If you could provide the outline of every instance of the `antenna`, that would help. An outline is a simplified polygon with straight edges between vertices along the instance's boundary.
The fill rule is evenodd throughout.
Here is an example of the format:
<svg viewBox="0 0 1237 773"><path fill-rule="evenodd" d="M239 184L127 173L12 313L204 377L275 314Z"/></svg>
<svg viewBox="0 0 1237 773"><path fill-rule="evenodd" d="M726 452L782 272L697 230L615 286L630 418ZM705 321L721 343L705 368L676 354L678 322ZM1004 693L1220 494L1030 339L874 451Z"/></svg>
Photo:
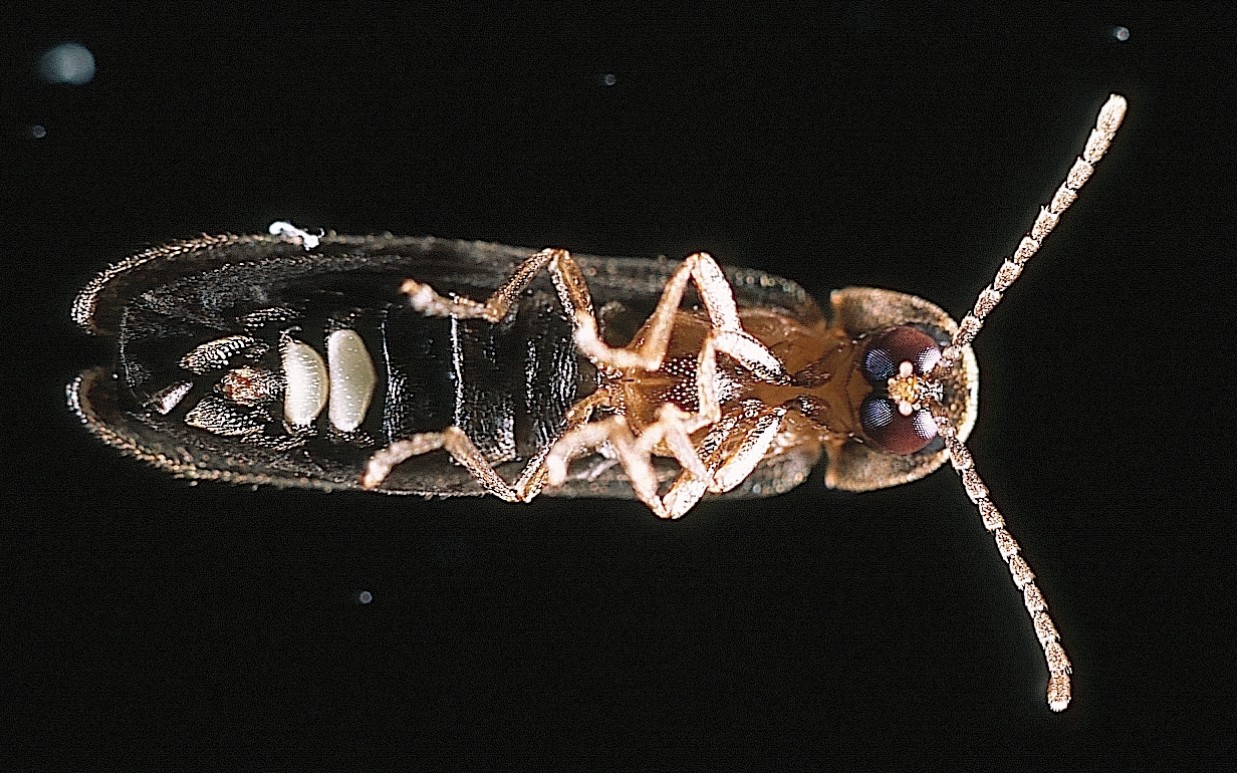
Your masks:
<svg viewBox="0 0 1237 773"><path fill-rule="evenodd" d="M1048 613L1044 598L1034 581L1034 574L1020 552L1019 545L1006 528L1004 519L990 499L988 490L976 470L970 452L957 436L957 431L937 397L929 396L926 403L936 422L939 434L944 440L952 466L961 478L967 495L979 510L984 526L991 534L1015 584L1022 592L1026 609L1031 618L1048 667L1047 701L1051 709L1059 712L1067 707L1071 699L1070 662L1061 644L1058 632ZM934 371L952 368L962 356L963 349L975 338L988 314L999 304L1003 294L1017 279L1027 261L1038 251L1064 211L1071 205L1109 147L1126 111L1126 99L1113 93L1102 107L1083 151L1047 206L1042 208L1034 223L1012 255L1004 261L990 285L979 294L972 311L965 316Z"/></svg>
<svg viewBox="0 0 1237 773"><path fill-rule="evenodd" d="M971 311L964 317L950 343L945 349L938 368L951 368L961 358L962 348L971 342L982 328L985 319L1000 302L1003 294L1017 279L1026 263L1036 254L1057 223L1061 215L1076 199L1079 191L1093 173L1095 166L1106 153L1125 115L1127 104L1124 97L1113 93L1102 107L1084 149L1046 207L1041 207L1039 215L1012 255L1006 259L998 270L991 284L980 293Z"/></svg>

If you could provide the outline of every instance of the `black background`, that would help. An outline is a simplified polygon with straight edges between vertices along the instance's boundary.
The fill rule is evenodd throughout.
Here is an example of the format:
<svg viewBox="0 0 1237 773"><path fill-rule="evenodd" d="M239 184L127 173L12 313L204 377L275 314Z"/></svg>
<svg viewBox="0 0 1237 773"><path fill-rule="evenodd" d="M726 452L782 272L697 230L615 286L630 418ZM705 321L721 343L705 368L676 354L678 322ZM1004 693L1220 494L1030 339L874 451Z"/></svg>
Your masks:
<svg viewBox="0 0 1237 773"><path fill-rule="evenodd" d="M54 7L7 21L1 50L0 251L5 279L4 478L0 535L0 753L23 765L68 753L82 764L199 760L353 768L361 764L499 766L569 759L583 767L807 767L839 760L956 765L993 760L1020 767L1191 769L1233 754L1235 728L1231 499L1234 84L1225 71L1236 42L1218 19L1116 3L1096 11L1056 5L1015 15L944 15L864 2L810 10L683 15L565 6L539 12L321 9L280 17L202 7L160 16L138 6L87 15ZM490 500L439 502L188 485L124 459L87 436L64 406L64 383L108 354L69 322L71 297L97 270L143 246L199 233L259 231L276 218L347 233L422 233L604 254L677 257L696 250L796 279L821 300L835 287L862 284L914 292L961 316L1065 174L1109 92L1127 95L1131 111L1110 155L980 337L981 415L971 443L979 467L1039 577L1075 667L1075 703L1061 716L1044 706L1045 669L1017 591L955 476L946 470L910 486L859 496L827 491L819 477L775 500L702 504L680 522L662 524L638 503L540 499L524 508ZM44 85L34 74L40 53L66 39L91 48L99 71L84 87Z"/></svg>

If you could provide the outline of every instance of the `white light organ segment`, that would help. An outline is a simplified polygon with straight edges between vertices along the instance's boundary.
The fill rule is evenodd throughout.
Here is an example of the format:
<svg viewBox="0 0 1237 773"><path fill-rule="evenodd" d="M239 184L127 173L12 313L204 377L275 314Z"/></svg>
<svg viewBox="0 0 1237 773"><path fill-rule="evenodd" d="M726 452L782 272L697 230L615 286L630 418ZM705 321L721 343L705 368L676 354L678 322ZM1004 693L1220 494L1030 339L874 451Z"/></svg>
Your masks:
<svg viewBox="0 0 1237 773"><path fill-rule="evenodd" d="M326 405L329 391L327 369L321 356L310 345L288 338L281 352L282 364L286 381L284 400L284 417L288 424L295 426L311 425Z"/></svg>
<svg viewBox="0 0 1237 773"><path fill-rule="evenodd" d="M363 340L354 330L336 330L327 337L326 344L329 365L330 391L328 416L332 424L340 431L352 432L360 426L370 405L376 382L376 372Z"/></svg>

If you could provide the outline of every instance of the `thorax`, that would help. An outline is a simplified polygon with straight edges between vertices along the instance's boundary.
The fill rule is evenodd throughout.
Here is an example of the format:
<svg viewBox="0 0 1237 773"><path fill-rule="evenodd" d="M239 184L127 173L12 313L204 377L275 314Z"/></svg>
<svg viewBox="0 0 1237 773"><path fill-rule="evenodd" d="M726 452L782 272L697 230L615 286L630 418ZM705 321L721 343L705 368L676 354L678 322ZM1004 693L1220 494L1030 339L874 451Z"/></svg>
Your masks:
<svg viewBox="0 0 1237 773"><path fill-rule="evenodd" d="M786 427L797 434L810 433L820 440L852 435L857 427L856 407L871 390L856 366L860 347L847 332L823 323L808 325L781 312L761 308L741 309L742 328L771 350L791 376L789 384L774 384L761 381L727 356L719 356L715 388L724 414L756 401L765 406L785 406L791 409ZM711 326L703 312L678 312L663 366L655 372L624 371L601 386L613 390L628 422L637 433L656 420L656 412L662 403L671 402L687 412L698 409L696 377L700 352Z"/></svg>

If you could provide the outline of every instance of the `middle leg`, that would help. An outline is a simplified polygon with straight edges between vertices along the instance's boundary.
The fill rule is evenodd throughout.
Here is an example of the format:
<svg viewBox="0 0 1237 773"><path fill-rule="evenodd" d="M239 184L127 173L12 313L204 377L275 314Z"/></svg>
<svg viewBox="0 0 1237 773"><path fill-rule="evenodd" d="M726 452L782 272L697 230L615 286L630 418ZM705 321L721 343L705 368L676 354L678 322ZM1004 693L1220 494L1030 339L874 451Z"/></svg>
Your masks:
<svg viewBox="0 0 1237 773"><path fill-rule="evenodd" d="M567 317L575 321L580 314L593 319L593 308L590 294L582 272L566 250L556 249L545 249L526 258L491 296L483 302L461 297L448 298L441 295L429 285L413 279L405 280L400 290L409 297L410 306L428 316L452 317L458 319L482 319L496 324L505 318L523 290L529 285L541 270L547 268Z"/></svg>
<svg viewBox="0 0 1237 773"><path fill-rule="evenodd" d="M678 518L690 510L707 492L722 493L732 490L741 484L763 459L777 436L787 411L783 406L770 409L755 404L742 406L736 411L732 411L707 434L700 444L710 476L706 479L685 468L672 485L664 500L667 517Z"/></svg>
<svg viewBox="0 0 1237 773"><path fill-rule="evenodd" d="M776 434L786 410L762 411L759 405L745 403L723 421L722 410L716 391L716 342L724 340L725 332L711 331L706 337L698 356L696 373L697 409L693 414L672 403L663 403L658 410L656 420L636 436L624 416L613 416L598 422L583 424L561 436L551 449L546 461L549 485L558 485L565 481L567 466L574 458L607 444L622 465L636 496L662 518L677 518L687 512L707 491L728 491L743 481L763 457ZM651 457L661 448L678 462L683 471L664 500L659 494ZM707 427L712 427L697 447L691 435ZM707 465L700 460L702 454L713 461Z"/></svg>

